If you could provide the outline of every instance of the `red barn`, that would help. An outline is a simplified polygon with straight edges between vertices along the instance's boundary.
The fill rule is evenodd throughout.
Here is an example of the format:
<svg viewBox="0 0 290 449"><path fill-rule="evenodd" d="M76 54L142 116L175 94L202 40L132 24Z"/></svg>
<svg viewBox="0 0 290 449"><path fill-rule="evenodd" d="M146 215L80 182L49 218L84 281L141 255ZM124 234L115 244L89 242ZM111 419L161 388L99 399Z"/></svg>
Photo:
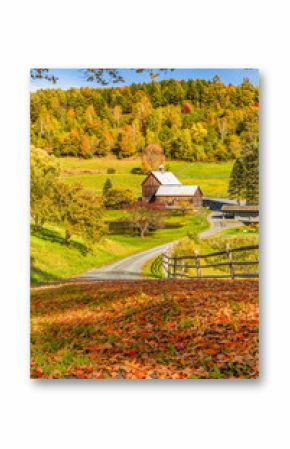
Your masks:
<svg viewBox="0 0 290 449"><path fill-rule="evenodd" d="M203 203L203 196L200 187L196 185L184 185L177 179L173 173L164 170L163 166L160 166L159 171L152 171L145 179L142 184L142 200L145 201L155 202L169 208L178 208L178 204L186 202L194 208L201 208Z"/></svg>

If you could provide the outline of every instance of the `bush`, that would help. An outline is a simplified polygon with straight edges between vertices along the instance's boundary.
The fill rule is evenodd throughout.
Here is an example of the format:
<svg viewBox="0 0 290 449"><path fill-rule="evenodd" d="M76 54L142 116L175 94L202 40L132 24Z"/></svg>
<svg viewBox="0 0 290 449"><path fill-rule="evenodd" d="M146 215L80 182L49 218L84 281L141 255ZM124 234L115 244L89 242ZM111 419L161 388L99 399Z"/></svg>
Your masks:
<svg viewBox="0 0 290 449"><path fill-rule="evenodd" d="M83 157L85 159L89 159L93 158L93 153L91 152L86 153Z"/></svg>
<svg viewBox="0 0 290 449"><path fill-rule="evenodd" d="M115 174L116 172L117 171L113 168L108 168L107 170L107 174Z"/></svg>
<svg viewBox="0 0 290 449"><path fill-rule="evenodd" d="M139 167L134 167L133 169L132 167L131 173L134 174L142 175L143 173L142 169Z"/></svg>
<svg viewBox="0 0 290 449"><path fill-rule="evenodd" d="M131 189L112 188L110 189L109 189L104 198L104 205L106 208L115 209L120 209L131 204L134 200L134 194Z"/></svg>

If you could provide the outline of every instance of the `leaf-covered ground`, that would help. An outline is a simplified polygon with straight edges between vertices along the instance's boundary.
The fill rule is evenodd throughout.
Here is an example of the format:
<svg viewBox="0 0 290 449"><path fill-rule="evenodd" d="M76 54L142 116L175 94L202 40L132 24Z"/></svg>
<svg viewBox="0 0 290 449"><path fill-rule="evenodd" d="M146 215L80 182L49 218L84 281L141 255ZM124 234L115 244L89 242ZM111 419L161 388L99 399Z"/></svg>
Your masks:
<svg viewBox="0 0 290 449"><path fill-rule="evenodd" d="M257 378L259 373L258 362L258 282L250 280L199 280L195 281L187 280L133 281L80 282L62 284L32 289L31 300L31 378L59 378L102 379L113 378L138 379Z"/></svg>

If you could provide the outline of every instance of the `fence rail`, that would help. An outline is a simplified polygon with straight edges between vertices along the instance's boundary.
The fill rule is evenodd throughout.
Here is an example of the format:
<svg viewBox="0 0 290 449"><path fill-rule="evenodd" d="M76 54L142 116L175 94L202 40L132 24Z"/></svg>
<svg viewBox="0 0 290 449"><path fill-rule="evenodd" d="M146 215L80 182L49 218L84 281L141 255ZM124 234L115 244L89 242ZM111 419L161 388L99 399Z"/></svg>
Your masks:
<svg viewBox="0 0 290 449"><path fill-rule="evenodd" d="M228 242L224 251L219 251L207 254L199 254L197 250L195 250L193 255L177 256L171 256L166 253L162 254L162 266L164 271L168 278L175 278L179 277L186 278L245 278L259 278L259 272L250 273L236 272L235 267L259 265L259 260L238 261L234 260L233 254L240 252L251 252L259 249L259 245L253 245L234 248L231 248ZM215 274L205 274L201 271L208 268L214 268L216 267L229 267L229 273ZM200 264L201 259L205 259L220 256L226 256L227 261L208 263ZM185 272L189 269L196 269L196 275L192 275ZM189 261L189 263L185 263L185 261Z"/></svg>

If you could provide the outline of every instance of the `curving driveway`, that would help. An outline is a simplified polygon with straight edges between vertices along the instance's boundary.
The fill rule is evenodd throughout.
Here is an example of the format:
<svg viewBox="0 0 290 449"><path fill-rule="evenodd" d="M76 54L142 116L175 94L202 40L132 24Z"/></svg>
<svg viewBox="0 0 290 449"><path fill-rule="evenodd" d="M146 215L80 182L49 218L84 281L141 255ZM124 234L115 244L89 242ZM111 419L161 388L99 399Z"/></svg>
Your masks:
<svg viewBox="0 0 290 449"><path fill-rule="evenodd" d="M142 272L142 268L147 261L154 258L168 250L170 246L178 242L176 241L155 247L150 249L125 258L119 261L103 267L96 269L90 270L83 275L77 278L79 279L92 280L127 280L142 279L143 277L141 273Z"/></svg>
<svg viewBox="0 0 290 449"><path fill-rule="evenodd" d="M146 262L158 256L168 250L178 242L178 240L158 246L125 258L119 261L103 267L91 270L82 275L77 277L77 279L88 280L127 280L142 279L142 268ZM238 226L240 223L233 220L225 221L221 222L221 218L218 212L213 212L208 217L210 224L210 228L199 234L199 237L203 239L212 235L224 229Z"/></svg>

